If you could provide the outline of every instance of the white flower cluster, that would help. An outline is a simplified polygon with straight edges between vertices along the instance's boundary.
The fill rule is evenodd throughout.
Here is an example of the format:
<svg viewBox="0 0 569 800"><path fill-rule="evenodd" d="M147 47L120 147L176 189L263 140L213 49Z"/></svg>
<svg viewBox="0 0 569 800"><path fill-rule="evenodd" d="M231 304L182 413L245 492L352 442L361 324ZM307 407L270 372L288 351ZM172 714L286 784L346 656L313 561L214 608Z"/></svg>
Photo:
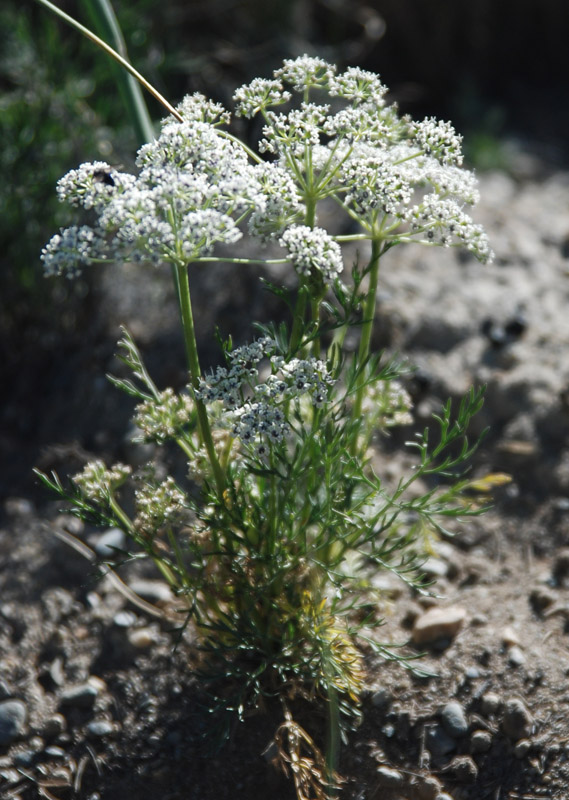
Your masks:
<svg viewBox="0 0 569 800"><path fill-rule="evenodd" d="M179 108L184 122L166 120L158 138L142 147L137 156L138 176L119 172L103 162L84 164L61 179L57 189L60 199L94 213L97 217L95 226L73 227L53 237L42 253L46 274L75 274L86 264L96 261L126 260L179 263L187 263L209 253L217 243L233 244L242 236L239 223L243 215L267 207L254 171L244 149L217 131L215 125L227 122L228 115L219 104L213 103L198 95L184 99Z"/></svg>
<svg viewBox="0 0 569 800"><path fill-rule="evenodd" d="M154 441L162 445L166 440L176 437L193 416L195 409L193 401L189 395L176 395L170 387L160 393L158 400L150 399L136 406L133 422L142 433L142 441Z"/></svg>
<svg viewBox="0 0 569 800"><path fill-rule="evenodd" d="M342 75L332 77L329 83L329 92L331 96L336 96L353 101L355 105L366 103L373 103L377 108L381 108L385 103L384 97L388 90L382 83L378 75L357 67L349 67Z"/></svg>
<svg viewBox="0 0 569 800"><path fill-rule="evenodd" d="M286 360L281 355L275 355L276 343L268 336L250 344L237 348L228 354L229 368L220 367L200 381L199 387L195 392L196 397L207 404L219 401L223 404L222 425L230 425L232 434L245 444L254 445L259 455L266 453L267 443L275 443L283 441L289 426L284 412L281 407L291 399L308 395L313 406L319 408L327 402L330 387L334 382L324 362L315 358ZM258 363L270 356L272 371L265 382L259 382Z"/></svg>
<svg viewBox="0 0 569 800"><path fill-rule="evenodd" d="M451 199L445 199L435 194L426 195L420 204L410 209L408 215L411 228L411 233L424 243L436 244L448 247L455 241L459 241L481 261L485 263L492 259L493 253L490 247L487 236L481 226L474 223L469 215L465 213L457 202Z"/></svg>
<svg viewBox="0 0 569 800"><path fill-rule="evenodd" d="M388 159L381 155L369 157L365 155L361 158L356 158L348 160L342 169L342 177L350 189L344 202L354 208L356 213L364 218L379 212L401 218L404 213L405 206L410 202L413 192L413 188L404 167L390 163Z"/></svg>
<svg viewBox="0 0 569 800"><path fill-rule="evenodd" d="M331 284L343 270L343 261L340 247L324 229L298 225L293 225L286 230L280 240L280 244L287 248L292 262L298 274L307 277L315 277L319 275L325 283Z"/></svg>
<svg viewBox="0 0 569 800"><path fill-rule="evenodd" d="M327 88L334 77L337 69L321 58L305 55L294 59L284 60L282 68L274 72L275 78L280 79L287 83L292 84L295 91L304 93L307 89L320 87Z"/></svg>
<svg viewBox="0 0 569 800"><path fill-rule="evenodd" d="M287 226L294 223L305 209L300 200L297 187L290 172L273 163L261 163L253 168L260 190L255 209L249 219L249 230L252 235L264 241L274 238L282 233Z"/></svg>
<svg viewBox="0 0 569 800"><path fill-rule="evenodd" d="M321 59L304 56L287 62L263 88L271 93L271 103L260 101L238 109L238 113L254 114L257 107L265 122L259 149L275 156L277 163L294 177L301 197L319 200L332 195L342 202L351 218L356 219L370 236L398 242L413 241L446 245L465 245L484 263L493 256L485 235L470 219L463 207L478 202L477 182L473 174L462 168L461 138L450 123L427 118L419 123L399 116L395 108L385 104L386 89L377 75L358 68L350 68L338 75L333 67ZM433 211L446 210L446 237L422 235L424 228L409 224ZM275 114L267 108L288 100L282 93L287 83L300 95L299 102L284 113ZM333 110L318 97L318 105L311 101L313 88L334 99ZM238 90L235 97L240 101L255 89L253 83ZM425 231L441 227L441 218L437 216L426 221ZM448 203L421 202L426 193ZM337 109L340 100L345 107Z"/></svg>
<svg viewBox="0 0 569 800"><path fill-rule="evenodd" d="M291 99L292 95L283 89L283 84L278 80L272 80L256 78L249 84L237 89L234 95L235 109L236 114L244 117L251 118L261 111L265 110L270 107L283 104Z"/></svg>
<svg viewBox="0 0 569 800"><path fill-rule="evenodd" d="M46 276L55 276L64 275L70 278L76 277L81 271L84 266L95 260L103 260L105 255L104 248L104 240L99 232L85 225L80 227L74 226L61 230L59 234L55 234L42 250L41 257L44 264L44 272Z"/></svg>
<svg viewBox="0 0 569 800"><path fill-rule="evenodd" d="M233 436L239 439L245 445L255 445L257 454L261 456L268 452L267 443L278 443L283 441L288 427L284 412L276 406L263 402L246 402L240 407L235 409L230 413L233 424L231 431Z"/></svg>
<svg viewBox="0 0 569 800"><path fill-rule="evenodd" d="M294 358L286 362L282 356L273 356L270 361L277 373L270 376L265 384L261 384L256 387L256 393L274 398L280 394L286 397L297 397L308 394L314 406L321 407L326 403L328 396L328 388L335 383L324 362L313 357L306 359Z"/></svg>
<svg viewBox="0 0 569 800"><path fill-rule="evenodd" d="M195 392L196 398L206 403L210 403L220 400L226 408L236 408L242 403L244 383L252 386L258 375L258 363L272 354L276 348L276 343L269 337L264 337L254 342L235 349L228 356L231 365L229 368L219 367L204 379L200 380L198 388Z"/></svg>
<svg viewBox="0 0 569 800"><path fill-rule="evenodd" d="M450 123L432 118L426 118L422 122L416 123L410 128L417 144L427 155L432 155L437 158L444 164L452 164L461 165L463 160L461 149L462 145L462 136L458 135Z"/></svg>
<svg viewBox="0 0 569 800"><path fill-rule="evenodd" d="M167 525L177 520L187 507L187 499L183 492L178 488L173 478L169 477L157 486L149 484L143 484L141 488L135 491L136 516L134 522L135 529L146 536L151 536Z"/></svg>
<svg viewBox="0 0 569 800"><path fill-rule="evenodd" d="M270 80L256 79L235 92L236 112L248 118L261 113L265 123L258 149L274 156L274 161L251 163L248 149L216 127L228 123L229 115L222 106L196 94L184 99L178 108L182 121L164 120L159 137L141 148L136 161L139 172L137 176L118 171L102 161L82 165L61 179L58 185L59 198L96 216L94 225L74 226L55 235L41 253L46 273L75 275L87 263L128 260L185 264L209 255L217 244L233 245L243 234L243 223L248 217L249 233L263 241L279 238L289 249L294 265L302 275L317 270L329 284L343 268L339 247L321 231L301 236L303 217L308 204L317 208L319 200L334 196L369 236L390 240L467 246L482 262L492 257L488 242L463 209L479 199L474 175L462 168L461 139L449 123L427 118L421 122L399 117L394 107L385 104L386 88L375 74L353 67L338 75L334 67L320 58L304 56L286 61ZM310 97L314 91L331 101L330 105ZM276 113L270 108L290 103L285 113ZM434 208L438 216L426 219ZM445 227L445 236L434 233ZM301 93L295 105L293 93Z"/></svg>
<svg viewBox="0 0 569 800"><path fill-rule="evenodd" d="M87 464L81 473L76 474L72 479L84 496L91 500L102 504L106 503L115 490L121 486L131 473L131 468L126 465L119 463L108 469L101 460L96 460Z"/></svg>

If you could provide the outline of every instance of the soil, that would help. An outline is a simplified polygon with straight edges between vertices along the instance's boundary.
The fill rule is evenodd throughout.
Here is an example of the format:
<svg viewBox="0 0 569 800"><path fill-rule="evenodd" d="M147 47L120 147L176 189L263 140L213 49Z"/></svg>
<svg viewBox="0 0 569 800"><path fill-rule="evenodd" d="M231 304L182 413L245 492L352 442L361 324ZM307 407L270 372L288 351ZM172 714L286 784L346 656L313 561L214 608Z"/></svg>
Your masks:
<svg viewBox="0 0 569 800"><path fill-rule="evenodd" d="M451 536L436 541L426 569L436 581L433 597L420 598L384 575L383 641L406 643L406 653L425 653L417 663L434 676L417 679L397 665L366 654L367 680L361 723L341 748L338 770L344 781L340 797L350 800L522 800L569 797L569 363L568 175L530 175L522 181L498 173L481 177L482 202L475 217L486 225L498 257L492 266L482 267L449 251L402 248L385 267L376 344L405 354L421 368L408 383L415 393L417 426L449 395L456 397L471 383L488 383L487 403L479 425L492 428L473 464L473 476L506 471L513 480L496 491L492 511L456 525ZM0 552L0 797L25 799L37 797L82 800L141 798L244 800L271 795L276 800L293 800L294 784L273 766L271 742L282 719L282 709L270 705L231 728L228 745L216 752L206 734L214 724L204 691L190 671L195 659L190 630L181 639L174 629L174 600L147 565L137 561L123 567L120 578L151 606L130 602L111 579L63 540L67 532L88 546L87 555L102 545L101 534L67 515L31 480L32 465L66 474L94 454L138 461L148 455L125 437L130 405L101 378L118 367L112 355L119 322L125 322L141 345L159 385L182 385L185 376L174 366L183 363L173 295L161 275L127 268L103 273L97 287L98 310L80 342L50 353L51 362L40 364L32 356L12 380L12 394L3 413L6 462ZM205 361L214 362L216 349L206 347L216 322L239 341L251 336L246 320L274 313L251 271L234 274L225 267L196 276L194 293ZM432 608L442 609L447 622L422 645L413 645L413 635ZM377 453L386 472L393 480L404 458L396 438ZM299 708L299 719L319 743L326 737L322 710Z"/></svg>

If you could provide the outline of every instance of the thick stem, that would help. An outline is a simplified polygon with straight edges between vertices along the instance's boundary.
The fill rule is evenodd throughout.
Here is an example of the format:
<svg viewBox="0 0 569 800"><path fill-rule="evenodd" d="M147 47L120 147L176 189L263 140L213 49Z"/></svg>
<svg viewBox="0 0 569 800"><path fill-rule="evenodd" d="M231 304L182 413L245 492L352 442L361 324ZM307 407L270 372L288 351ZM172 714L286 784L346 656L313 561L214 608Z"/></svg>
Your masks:
<svg viewBox="0 0 569 800"><path fill-rule="evenodd" d="M188 276L188 267L184 264L175 264L175 275L186 351L192 385L194 389L198 388L201 374L195 333ZM213 472L218 494L221 499L225 486L225 476L217 458L205 405L202 401L196 398L196 407L200 437L206 449Z"/></svg>
<svg viewBox="0 0 569 800"><path fill-rule="evenodd" d="M371 338L375 316L376 298L381 250L381 241L372 240L372 252L369 267L369 285L363 311L364 316L358 353L358 364L361 370L358 380L358 387L354 404L353 419L360 417L365 387L365 371L363 367L369 355Z"/></svg>

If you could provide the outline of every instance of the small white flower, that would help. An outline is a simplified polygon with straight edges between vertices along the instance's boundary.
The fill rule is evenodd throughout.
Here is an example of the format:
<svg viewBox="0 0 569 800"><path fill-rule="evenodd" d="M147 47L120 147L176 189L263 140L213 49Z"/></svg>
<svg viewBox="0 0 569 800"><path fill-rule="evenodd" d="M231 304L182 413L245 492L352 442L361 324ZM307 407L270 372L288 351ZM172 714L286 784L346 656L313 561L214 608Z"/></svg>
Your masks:
<svg viewBox="0 0 569 800"><path fill-rule="evenodd" d="M249 118L255 116L258 112L263 111L270 107L283 104L291 99L291 93L284 90L281 81L257 78L252 81L252 82L237 89L234 94L233 99L235 103L235 114Z"/></svg>
<svg viewBox="0 0 569 800"><path fill-rule="evenodd" d="M340 247L324 229L298 225L293 225L286 230L280 240L280 244L288 249L291 260L296 270L300 275L309 276L315 272L321 275L325 283L332 283L337 276L343 271L343 265L342 256Z"/></svg>
<svg viewBox="0 0 569 800"><path fill-rule="evenodd" d="M337 68L320 58L305 55L298 58L285 60L282 67L274 73L275 77L293 85L294 90L301 92L309 88L318 87L326 88L334 77Z"/></svg>

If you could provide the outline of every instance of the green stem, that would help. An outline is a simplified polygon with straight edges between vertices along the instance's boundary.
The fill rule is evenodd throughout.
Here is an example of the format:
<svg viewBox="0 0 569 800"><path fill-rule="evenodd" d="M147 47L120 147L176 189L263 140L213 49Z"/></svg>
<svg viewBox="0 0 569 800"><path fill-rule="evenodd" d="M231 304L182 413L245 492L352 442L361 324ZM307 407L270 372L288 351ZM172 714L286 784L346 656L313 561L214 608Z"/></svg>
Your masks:
<svg viewBox="0 0 569 800"><path fill-rule="evenodd" d="M311 318L314 325L318 326L320 322L320 303L321 301L319 296L311 296ZM315 336L312 343L312 354L314 358L319 359L321 354L320 351L320 336Z"/></svg>
<svg viewBox="0 0 569 800"><path fill-rule="evenodd" d="M308 290L305 284L302 282L299 288L298 294L293 314L293 323L290 340L290 354L296 353L300 345L304 324L304 320L308 295Z"/></svg>
<svg viewBox="0 0 569 800"><path fill-rule="evenodd" d="M140 145L153 140L155 135L151 119L139 84L134 77L115 63L111 62L115 78L125 106L135 128L137 139ZM125 42L110 0L80 0L90 18L96 31L113 45L114 49L127 61L128 56Z"/></svg>
<svg viewBox="0 0 569 800"><path fill-rule="evenodd" d="M120 521L125 530L131 534L135 534L135 529L133 524L129 517L123 510L116 500L113 495L109 495L109 505L116 518ZM178 587L178 582L174 575L162 558L158 558L147 549L147 551L155 564L166 580L172 587Z"/></svg>
<svg viewBox="0 0 569 800"><path fill-rule="evenodd" d="M48 0L35 0L40 4L47 8L63 20L96 44L132 75L141 85L179 121L182 122L183 118L169 102L124 58L115 50L90 30L74 19Z"/></svg>
<svg viewBox="0 0 569 800"><path fill-rule="evenodd" d="M365 371L363 367L369 355L371 338L375 315L376 298L381 250L381 240L373 239L372 244L372 252L369 267L370 280L363 311L364 316L358 353L358 364L361 370L358 380L358 387L354 404L353 419L360 417L365 387ZM354 442L354 447L358 446Z"/></svg>
<svg viewBox="0 0 569 800"><path fill-rule="evenodd" d="M175 265L175 274L184 338L192 386L197 390L201 374L192 309L187 265L179 263ZM225 475L220 465L216 454L206 408L202 400L196 399L196 407L198 419L198 425L201 439L205 446L212 469L219 497L222 497L225 486Z"/></svg>

